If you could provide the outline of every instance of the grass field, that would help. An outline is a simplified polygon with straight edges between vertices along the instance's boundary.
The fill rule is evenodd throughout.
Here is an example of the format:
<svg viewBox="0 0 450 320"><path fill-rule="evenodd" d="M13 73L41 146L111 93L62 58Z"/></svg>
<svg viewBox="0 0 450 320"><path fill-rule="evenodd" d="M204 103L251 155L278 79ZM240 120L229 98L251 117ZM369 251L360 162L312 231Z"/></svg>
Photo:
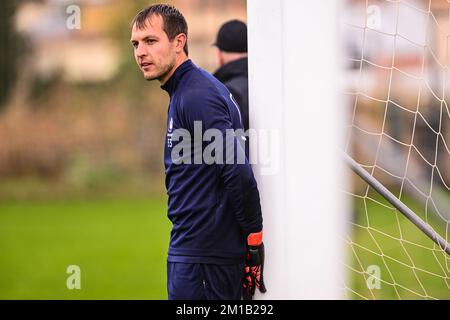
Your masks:
<svg viewBox="0 0 450 320"><path fill-rule="evenodd" d="M166 214L165 199L150 200L91 201L24 203L4 203L0 205L0 299L166 299L166 256L170 226ZM81 290L68 290L66 286L66 270L69 265L78 265L81 269Z"/></svg>
<svg viewBox="0 0 450 320"><path fill-rule="evenodd" d="M3 202L0 207L0 299L166 299L166 255L169 238L170 225L166 215L165 197L150 200L125 200L13 202ZM441 253L420 247L433 248L432 242L424 236L407 220L374 201L357 200L355 207L357 227L353 228L352 244L348 246L351 270L348 298L355 299L401 299L431 298L450 299L449 260ZM66 286L66 270L69 265L78 265L81 269L81 290L68 290ZM366 283L367 275L362 273L371 265L380 266L382 283L380 290L368 290ZM406 241L399 242L400 232Z"/></svg>

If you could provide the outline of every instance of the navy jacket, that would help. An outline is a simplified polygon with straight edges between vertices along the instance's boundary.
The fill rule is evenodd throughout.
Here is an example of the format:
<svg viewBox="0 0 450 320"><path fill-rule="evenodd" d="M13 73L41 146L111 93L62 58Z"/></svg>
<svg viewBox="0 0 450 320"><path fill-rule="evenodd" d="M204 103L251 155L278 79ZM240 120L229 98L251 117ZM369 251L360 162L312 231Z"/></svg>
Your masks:
<svg viewBox="0 0 450 320"><path fill-rule="evenodd" d="M244 150L242 145L238 142L241 137L235 135L232 140L233 148L238 151L234 153L234 161L227 162L225 141L226 131L243 129L240 111L228 89L210 74L194 65L190 59L182 64L162 87L170 96L167 125L167 134L164 157L166 173L166 185L168 196L168 216L173 224L167 261L176 262L225 264L242 262L245 256L247 234L262 231L262 219L259 194L254 176L246 157L244 164L237 163L237 158ZM201 156L199 163L194 143L194 134L203 134L207 129L218 129L223 136L223 153L224 163L207 164ZM180 146L191 146L191 152L179 152ZM201 142L201 153L210 142ZM193 124L201 121L201 131ZM184 137L185 134L190 134L191 140ZM181 163L182 158L185 162Z"/></svg>

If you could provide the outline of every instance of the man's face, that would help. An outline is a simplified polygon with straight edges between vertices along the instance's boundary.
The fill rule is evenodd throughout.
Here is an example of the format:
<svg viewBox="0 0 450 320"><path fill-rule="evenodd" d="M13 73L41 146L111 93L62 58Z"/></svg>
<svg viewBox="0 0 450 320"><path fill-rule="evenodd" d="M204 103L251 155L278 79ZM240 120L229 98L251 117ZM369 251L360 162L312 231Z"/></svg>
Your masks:
<svg viewBox="0 0 450 320"><path fill-rule="evenodd" d="M145 79L150 81L157 79L163 84L167 81L171 74L176 62L176 54L174 42L170 42L167 35L163 29L163 20L161 16L157 15L153 15L148 19L144 29L140 30L134 25L132 29L131 42L134 48L134 55L136 61L143 73Z"/></svg>

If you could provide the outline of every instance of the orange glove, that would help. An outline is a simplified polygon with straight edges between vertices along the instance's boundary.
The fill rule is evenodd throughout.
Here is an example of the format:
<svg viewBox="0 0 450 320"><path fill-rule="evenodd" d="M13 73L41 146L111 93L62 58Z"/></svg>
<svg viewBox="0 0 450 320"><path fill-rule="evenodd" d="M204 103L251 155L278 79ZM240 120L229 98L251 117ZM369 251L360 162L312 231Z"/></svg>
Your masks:
<svg viewBox="0 0 450 320"><path fill-rule="evenodd" d="M255 292L255 289L258 288L262 294L267 291L263 280L264 256L263 231L256 233L252 233L248 236L247 241L247 253L245 265L243 285L243 296L244 300L252 300Z"/></svg>

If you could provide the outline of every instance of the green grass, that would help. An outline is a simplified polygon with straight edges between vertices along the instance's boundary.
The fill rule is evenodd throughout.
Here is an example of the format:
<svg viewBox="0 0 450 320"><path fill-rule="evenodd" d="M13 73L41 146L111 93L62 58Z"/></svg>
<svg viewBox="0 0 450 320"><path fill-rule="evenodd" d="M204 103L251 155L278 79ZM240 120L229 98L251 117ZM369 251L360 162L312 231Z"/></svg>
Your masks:
<svg viewBox="0 0 450 320"><path fill-rule="evenodd" d="M165 197L156 197L152 200L88 200L4 201L0 206L0 299L166 299L166 257L169 238L170 224L166 216ZM350 271L350 281L348 285L357 295L348 290L348 297L354 299L419 299L424 297L450 299L449 260L442 252L432 252L433 243L401 215L371 200L355 202L356 222L360 227L353 228L353 251L349 250L350 265L357 271ZM380 290L368 290L366 283L367 276L362 273L371 265L380 266L382 282ZM66 286L67 275L66 270L69 265L78 265L81 269L81 290L68 290ZM410 206L418 212L418 208L411 201ZM428 249L406 243L411 241ZM399 241L400 236L407 241Z"/></svg>
<svg viewBox="0 0 450 320"><path fill-rule="evenodd" d="M351 289L358 294L349 292L349 298L360 299L450 299L450 262L449 257L435 246L433 242L428 238L401 214L382 205L377 202L387 203L379 197L375 197L375 201L369 199L363 200L356 200L355 206L356 214L355 218L357 226L353 228L353 244L348 247L354 249L349 252L350 264L356 271L350 271ZM381 273L381 289L375 289L369 290L366 282L368 275L363 273L368 267L373 265L379 266ZM402 199L416 212L420 215L421 210L418 205L409 199ZM436 225L440 224L436 220Z"/></svg>
<svg viewBox="0 0 450 320"><path fill-rule="evenodd" d="M166 215L165 199L161 197L154 200L117 200L58 202L13 202L0 204L0 299L166 299L166 256L169 238L170 225ZM78 265L81 269L81 290L67 290L66 281L69 276L66 272L68 265Z"/></svg>

